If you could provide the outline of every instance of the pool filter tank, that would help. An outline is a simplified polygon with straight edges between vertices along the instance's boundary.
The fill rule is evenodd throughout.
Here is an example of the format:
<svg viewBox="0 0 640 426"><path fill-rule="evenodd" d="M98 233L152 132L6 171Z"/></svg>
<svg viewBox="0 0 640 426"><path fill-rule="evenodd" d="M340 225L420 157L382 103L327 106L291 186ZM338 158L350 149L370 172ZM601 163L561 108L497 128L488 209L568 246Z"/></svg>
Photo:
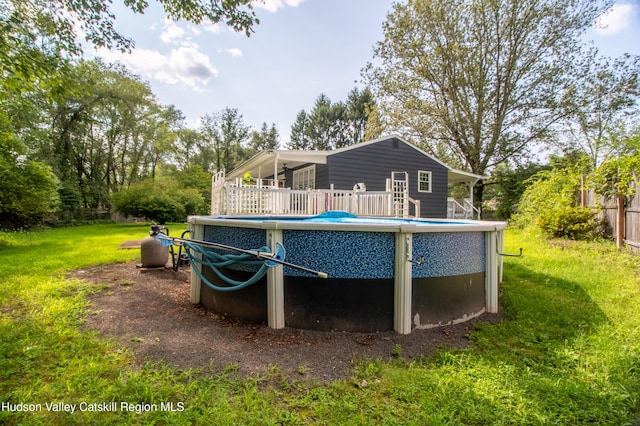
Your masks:
<svg viewBox="0 0 640 426"><path fill-rule="evenodd" d="M162 243L155 238L165 228L155 224L151 226L151 231L149 232L149 236L144 238L141 243L141 262L143 268L163 267L167 264L169 257L169 247L165 247Z"/></svg>

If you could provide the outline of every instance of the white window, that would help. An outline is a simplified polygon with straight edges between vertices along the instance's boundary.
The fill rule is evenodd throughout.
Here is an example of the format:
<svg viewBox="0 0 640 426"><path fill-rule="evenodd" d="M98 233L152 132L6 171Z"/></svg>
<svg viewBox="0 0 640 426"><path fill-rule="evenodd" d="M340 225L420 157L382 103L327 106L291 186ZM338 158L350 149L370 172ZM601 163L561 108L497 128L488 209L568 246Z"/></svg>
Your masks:
<svg viewBox="0 0 640 426"><path fill-rule="evenodd" d="M315 189L315 165L310 166L293 172L293 189Z"/></svg>
<svg viewBox="0 0 640 426"><path fill-rule="evenodd" d="M422 192L431 193L432 191L432 171L418 171L418 192Z"/></svg>

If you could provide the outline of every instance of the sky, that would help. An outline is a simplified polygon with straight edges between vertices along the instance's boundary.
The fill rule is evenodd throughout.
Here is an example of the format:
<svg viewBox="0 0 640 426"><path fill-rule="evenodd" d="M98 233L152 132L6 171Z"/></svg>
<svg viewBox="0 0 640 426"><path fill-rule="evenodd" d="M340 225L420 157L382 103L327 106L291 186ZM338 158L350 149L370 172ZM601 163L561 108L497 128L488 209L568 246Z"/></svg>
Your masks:
<svg viewBox="0 0 640 426"><path fill-rule="evenodd" d="M317 97L324 93L334 102L346 100L347 95L354 87L363 88L361 71L372 58L374 45L383 38L382 25L392 7L392 0L266 0L254 4L260 23L249 38L222 25L194 24L166 20L161 9L152 2L144 15L136 15L121 6L114 5L116 29L135 41L135 47L129 55L107 50L89 51L87 57L99 56L108 62L120 61L132 72L148 83L161 104L174 106L183 112L188 127L197 128L200 117L219 112L228 107L237 108L246 124L257 130L265 123L275 125L279 132L282 146L288 142L291 126L300 110L310 111ZM600 19L598 26L588 30L586 36L605 56L616 57L624 53L640 55L640 0L624 0L615 4L611 11Z"/></svg>

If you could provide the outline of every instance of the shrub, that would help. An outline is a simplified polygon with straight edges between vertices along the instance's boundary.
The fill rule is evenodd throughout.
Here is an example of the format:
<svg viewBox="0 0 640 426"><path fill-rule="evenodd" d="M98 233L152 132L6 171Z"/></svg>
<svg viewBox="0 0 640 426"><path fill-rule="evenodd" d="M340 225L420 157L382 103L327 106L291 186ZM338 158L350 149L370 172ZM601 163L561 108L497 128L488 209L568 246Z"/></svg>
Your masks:
<svg viewBox="0 0 640 426"><path fill-rule="evenodd" d="M580 175L574 171L566 168L559 168L561 169L544 170L536 174L526 181L527 186L519 201L518 208L518 212L513 218L513 224L520 227L525 227L535 223L542 214L573 206L576 200L576 192L579 188L580 182Z"/></svg>
<svg viewBox="0 0 640 426"><path fill-rule="evenodd" d="M517 212L517 207L521 197L530 181L529 180L532 176L550 167L533 163L511 169L504 164L497 167L492 176L494 185L486 185L485 200L491 200L495 210L494 216L498 219L510 219L513 214Z"/></svg>
<svg viewBox="0 0 640 426"><path fill-rule="evenodd" d="M597 236L599 224L596 212L589 208L563 206L558 208L542 210L536 220L536 224L548 235L552 237L566 237L572 239L579 240L590 239Z"/></svg>
<svg viewBox="0 0 640 426"><path fill-rule="evenodd" d="M58 202L57 190L58 182L50 167L42 163L28 160L24 161L2 158L0 162L0 172L3 182L0 188L0 228L12 228L29 227L39 225L54 211Z"/></svg>
<svg viewBox="0 0 640 426"><path fill-rule="evenodd" d="M542 171L533 176L521 198L518 207L518 214L514 216L513 223L517 226L524 227L534 224L540 227L545 234L552 237L565 237L573 239L582 239L591 238L599 234L600 222L597 218L597 212L588 208L575 207L581 180L580 165L560 167Z"/></svg>
<svg viewBox="0 0 640 426"><path fill-rule="evenodd" d="M195 188L186 188L180 190L175 193L176 200L184 207L185 215L200 215L209 213L209 208L207 203L199 190Z"/></svg>
<svg viewBox="0 0 640 426"><path fill-rule="evenodd" d="M133 185L129 188L113 195L112 198L116 211L126 216L133 217L143 217L158 223L175 222L185 221L188 214L205 214L207 207L203 198L196 189L181 188L176 184L166 181L157 182L148 180Z"/></svg>

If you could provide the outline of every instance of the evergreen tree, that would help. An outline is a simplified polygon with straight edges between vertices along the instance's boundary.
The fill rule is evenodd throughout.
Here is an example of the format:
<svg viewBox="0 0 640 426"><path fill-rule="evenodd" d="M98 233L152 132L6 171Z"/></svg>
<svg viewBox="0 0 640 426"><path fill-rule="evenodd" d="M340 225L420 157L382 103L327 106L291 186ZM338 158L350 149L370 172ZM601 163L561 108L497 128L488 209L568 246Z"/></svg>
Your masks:
<svg viewBox="0 0 640 426"><path fill-rule="evenodd" d="M254 152L267 150L272 149L277 149L279 145L279 134L274 122L269 128L266 123L264 122L261 127L260 131L253 131L251 135L251 147Z"/></svg>
<svg viewBox="0 0 640 426"><path fill-rule="evenodd" d="M294 123L291 128L291 139L287 146L288 149L299 150L308 150L312 149L312 144L307 134L307 129L309 125L309 118L305 110L301 110L298 114Z"/></svg>

